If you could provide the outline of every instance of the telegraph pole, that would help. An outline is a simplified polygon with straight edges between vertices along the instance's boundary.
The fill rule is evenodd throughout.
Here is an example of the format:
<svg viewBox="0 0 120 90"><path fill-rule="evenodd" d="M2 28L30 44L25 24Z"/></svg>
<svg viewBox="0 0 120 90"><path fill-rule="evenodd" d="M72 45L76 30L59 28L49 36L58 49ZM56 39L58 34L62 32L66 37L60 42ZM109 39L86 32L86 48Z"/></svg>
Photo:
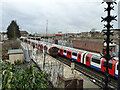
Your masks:
<svg viewBox="0 0 120 90"><path fill-rule="evenodd" d="M43 66L43 70L45 66L45 60L46 54L45 47L43 47L43 59L44 57ZM46 46L47 44L47 36L48 24L48 19L46 22Z"/></svg>
<svg viewBox="0 0 120 90"><path fill-rule="evenodd" d="M102 19L101 23L102 22L104 21L108 23L105 25L104 23L104 28L107 28L107 30L108 31L104 32L104 36L105 35L108 37L103 41L106 42L107 46L105 52L106 50L106 54L102 57L106 59L106 69L105 74L106 76L104 82L105 82L105 86L103 88L104 90L108 90L109 89L108 85L109 81L109 69L108 71L109 65L108 64L110 59L112 59L112 58L109 52L110 51L109 44L113 42L112 41L110 38L110 35L114 35L113 34L110 29L113 28L113 27L114 26L109 23L113 20L117 20L115 18L118 16L111 16L110 13L111 15L111 10L114 10L114 6L110 6L117 3L116 2L112 0L103 0L103 4L105 2L107 4L107 8L105 8L105 11L107 11L107 16L105 18L101 17Z"/></svg>
<svg viewBox="0 0 120 90"><path fill-rule="evenodd" d="M119 32L119 55L118 53L119 58L118 71L118 90L120 90L120 25L119 27L120 23L120 16L118 16L118 26L119 30L118 28ZM120 14L120 10L119 12L120 8L120 0L118 3L118 15Z"/></svg>
<svg viewBox="0 0 120 90"><path fill-rule="evenodd" d="M120 90L120 30L119 32L119 51L118 58L119 56L118 68L118 90Z"/></svg>

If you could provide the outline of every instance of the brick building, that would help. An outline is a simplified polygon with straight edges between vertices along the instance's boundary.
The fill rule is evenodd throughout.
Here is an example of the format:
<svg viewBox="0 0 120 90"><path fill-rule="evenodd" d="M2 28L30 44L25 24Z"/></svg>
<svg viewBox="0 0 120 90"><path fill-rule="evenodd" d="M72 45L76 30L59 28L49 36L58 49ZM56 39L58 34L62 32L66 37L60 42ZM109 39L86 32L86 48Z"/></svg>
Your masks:
<svg viewBox="0 0 120 90"><path fill-rule="evenodd" d="M7 33L5 32L0 32L0 41L1 41L9 39L7 37Z"/></svg>
<svg viewBox="0 0 120 90"><path fill-rule="evenodd" d="M20 31L21 36L27 36L28 34L28 32L26 31Z"/></svg>
<svg viewBox="0 0 120 90"><path fill-rule="evenodd" d="M105 48L106 48L106 44L104 43L102 42L104 41L92 40L74 40L73 43L73 48L77 48L83 50L94 52L99 53L103 53ZM114 53L115 51L115 49L116 45L114 44L110 44L110 48L111 48Z"/></svg>

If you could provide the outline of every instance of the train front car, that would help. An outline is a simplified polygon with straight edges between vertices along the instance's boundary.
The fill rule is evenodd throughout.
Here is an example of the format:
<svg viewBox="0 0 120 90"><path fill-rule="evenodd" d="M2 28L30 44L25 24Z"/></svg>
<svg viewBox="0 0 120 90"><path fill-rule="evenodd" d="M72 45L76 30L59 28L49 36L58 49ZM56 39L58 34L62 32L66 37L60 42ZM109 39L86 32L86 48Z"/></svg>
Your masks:
<svg viewBox="0 0 120 90"><path fill-rule="evenodd" d="M47 46L47 53L52 56L56 56L55 57L58 55L58 51L59 49L55 46L50 44L48 45Z"/></svg>

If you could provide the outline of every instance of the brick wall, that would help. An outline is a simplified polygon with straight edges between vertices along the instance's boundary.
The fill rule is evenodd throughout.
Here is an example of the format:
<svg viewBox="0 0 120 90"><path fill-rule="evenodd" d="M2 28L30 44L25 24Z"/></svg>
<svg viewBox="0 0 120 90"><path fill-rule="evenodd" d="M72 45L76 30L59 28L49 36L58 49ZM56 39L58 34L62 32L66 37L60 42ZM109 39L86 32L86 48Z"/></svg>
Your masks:
<svg viewBox="0 0 120 90"><path fill-rule="evenodd" d="M94 52L102 53L103 51L103 46L104 46L102 42L86 41L78 40L74 40L73 43L73 48L76 48L89 51Z"/></svg>

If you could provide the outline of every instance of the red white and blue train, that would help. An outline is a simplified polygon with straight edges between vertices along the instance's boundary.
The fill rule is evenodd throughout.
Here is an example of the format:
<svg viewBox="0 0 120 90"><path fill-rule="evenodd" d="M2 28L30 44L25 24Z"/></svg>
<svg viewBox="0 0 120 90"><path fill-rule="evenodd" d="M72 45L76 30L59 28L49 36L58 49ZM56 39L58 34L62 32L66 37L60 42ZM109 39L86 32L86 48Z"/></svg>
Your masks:
<svg viewBox="0 0 120 90"><path fill-rule="evenodd" d="M82 50L77 49L64 46L53 44L48 43L40 41L28 39L26 39L26 43L27 42L33 46L40 50L43 50L44 47L46 49L48 54L51 55L55 55L53 56L60 54L62 56L64 56L70 59L72 59L78 62L86 65L93 68L103 72L105 72L106 69L105 64L106 66L106 62L105 58L101 58L100 54L90 52ZM114 58L113 60L109 60L109 74L113 76L118 77L118 58Z"/></svg>

